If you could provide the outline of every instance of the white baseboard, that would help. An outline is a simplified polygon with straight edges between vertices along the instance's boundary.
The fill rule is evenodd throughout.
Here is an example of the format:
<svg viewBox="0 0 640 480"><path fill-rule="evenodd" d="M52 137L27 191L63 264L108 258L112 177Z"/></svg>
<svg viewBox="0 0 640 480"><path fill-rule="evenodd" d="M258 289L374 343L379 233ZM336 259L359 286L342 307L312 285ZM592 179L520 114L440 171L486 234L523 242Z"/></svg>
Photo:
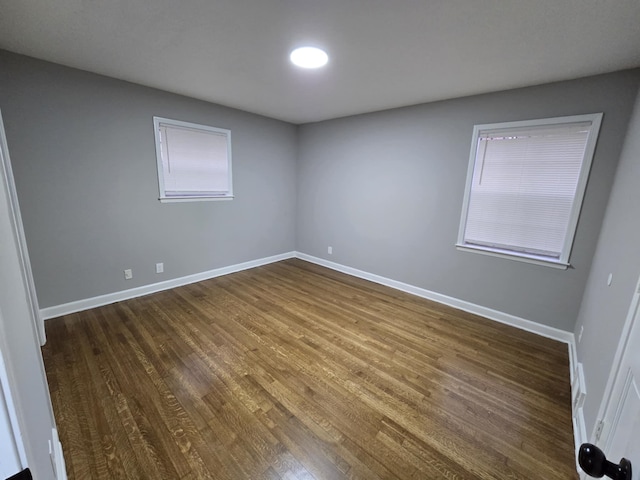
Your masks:
<svg viewBox="0 0 640 480"><path fill-rule="evenodd" d="M122 301L205 280L225 275L295 257L297 252L290 252L232 265L178 278L95 297L46 308L40 310L41 316L45 320Z"/></svg>
<svg viewBox="0 0 640 480"><path fill-rule="evenodd" d="M578 363L575 339L574 333L547 326L529 320L438 293L340 264L299 252L296 252L296 257L340 272L364 279L463 310L505 324L558 341L566 343L568 349L570 378L572 390L572 399L577 399L577 404L572 404L573 427L576 458L576 468L581 472L577 460L577 455L580 445L587 441L586 428L582 405L586 396L586 387L584 383L584 375L582 371L582 365Z"/></svg>
<svg viewBox="0 0 640 480"><path fill-rule="evenodd" d="M522 318L445 295L384 277L299 252L296 252L296 257L331 269L380 284L459 309L464 311L482 316L498 322L506 324L549 338L571 345L574 337L573 333L544 325Z"/></svg>
<svg viewBox="0 0 640 480"><path fill-rule="evenodd" d="M383 285L443 304L505 324L567 344L570 364L570 378L572 389L572 399L581 398L579 405L573 404L573 423L576 452L581 444L587 441L586 429L582 406L586 392L583 375L581 371L581 366L577 361L575 337L572 333L479 305L357 269L300 252L294 251L233 265L153 284L42 309L41 314L44 320L113 303L205 280L291 258L297 258L347 274Z"/></svg>
<svg viewBox="0 0 640 480"><path fill-rule="evenodd" d="M40 313L44 320L150 294L232 273L268 264L291 258L297 258L329 268L350 275L364 279L447 305L534 333L569 344L570 358L573 365L575 354L575 342L573 333L544 325L529 320L411 285L299 252L293 251L263 258L152 284L41 309Z"/></svg>

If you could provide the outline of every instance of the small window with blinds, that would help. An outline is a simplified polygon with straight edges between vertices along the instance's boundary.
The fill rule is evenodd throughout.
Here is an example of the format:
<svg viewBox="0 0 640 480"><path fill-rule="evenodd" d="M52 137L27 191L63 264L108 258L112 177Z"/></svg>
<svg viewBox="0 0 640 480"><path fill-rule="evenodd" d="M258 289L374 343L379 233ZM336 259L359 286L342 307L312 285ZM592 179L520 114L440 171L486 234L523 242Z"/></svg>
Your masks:
<svg viewBox="0 0 640 480"><path fill-rule="evenodd" d="M462 215L457 246L462 249L562 268L568 268L571 249L601 121L602 113L558 118L475 126L473 136Z"/></svg>
<svg viewBox="0 0 640 480"><path fill-rule="evenodd" d="M228 199L232 198L231 143L231 132L224 129L158 117L154 117L155 138L160 200L164 202L173 201L186 201Z"/></svg>

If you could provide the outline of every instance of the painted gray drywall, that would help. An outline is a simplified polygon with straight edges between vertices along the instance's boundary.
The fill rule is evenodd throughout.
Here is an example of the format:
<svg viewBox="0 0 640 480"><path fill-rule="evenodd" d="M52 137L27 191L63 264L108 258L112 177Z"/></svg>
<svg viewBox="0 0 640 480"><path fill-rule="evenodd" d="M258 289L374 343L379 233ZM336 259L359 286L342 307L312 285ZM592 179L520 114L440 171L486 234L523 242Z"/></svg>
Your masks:
<svg viewBox="0 0 640 480"><path fill-rule="evenodd" d="M634 99L640 72L635 70L577 80L434 103L300 126L299 136L297 239L298 251L567 331L573 330ZM604 112L604 118L571 257L572 268L565 271L457 250L454 246L457 240L473 125L589 113ZM328 245L333 246L333 255L326 254Z"/></svg>
<svg viewBox="0 0 640 480"><path fill-rule="evenodd" d="M49 307L295 250L296 126L260 116L5 52L0 50L0 108L3 113L40 307ZM158 201L157 174L152 119L154 115L230 129L232 133L234 201L223 201L162 204ZM124 281L123 269L133 268L133 280ZM164 262L164 274L155 274L155 263Z"/></svg>
<svg viewBox="0 0 640 480"><path fill-rule="evenodd" d="M637 217L637 207L640 203L640 93L636 99L634 111L624 145L588 281L585 290L576 325L576 339L583 325L584 329L581 341L577 345L578 359L584 367L587 394L584 410L587 433L593 430L613 360L640 273L640 224ZM613 275L611 287L606 285L609 273Z"/></svg>

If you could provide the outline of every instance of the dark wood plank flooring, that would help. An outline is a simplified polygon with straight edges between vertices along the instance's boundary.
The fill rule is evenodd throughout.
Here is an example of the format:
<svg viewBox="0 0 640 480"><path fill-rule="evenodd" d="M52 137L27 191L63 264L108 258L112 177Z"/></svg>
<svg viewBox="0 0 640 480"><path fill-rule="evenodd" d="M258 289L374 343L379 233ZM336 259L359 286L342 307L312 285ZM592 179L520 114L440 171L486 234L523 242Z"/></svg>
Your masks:
<svg viewBox="0 0 640 480"><path fill-rule="evenodd" d="M568 357L566 345L410 295L297 260L290 260L47 321L48 344L43 349L48 380L70 479L462 479L577 479L573 454Z"/></svg>

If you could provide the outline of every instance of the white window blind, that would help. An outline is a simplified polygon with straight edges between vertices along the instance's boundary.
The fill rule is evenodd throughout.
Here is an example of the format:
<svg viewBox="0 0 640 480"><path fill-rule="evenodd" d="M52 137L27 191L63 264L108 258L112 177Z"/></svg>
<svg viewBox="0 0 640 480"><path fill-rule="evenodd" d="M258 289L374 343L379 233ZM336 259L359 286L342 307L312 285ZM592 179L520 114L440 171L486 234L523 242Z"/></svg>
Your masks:
<svg viewBox="0 0 640 480"><path fill-rule="evenodd" d="M158 175L160 187L160 197L167 199L175 198L190 199L217 197L230 197L232 192L231 180L230 132L227 130L155 117L154 121L156 129L156 145L158 160Z"/></svg>
<svg viewBox="0 0 640 480"><path fill-rule="evenodd" d="M600 117L580 116L538 121L476 127L464 209L458 245L561 263L567 263L595 144L594 125L599 126Z"/></svg>

